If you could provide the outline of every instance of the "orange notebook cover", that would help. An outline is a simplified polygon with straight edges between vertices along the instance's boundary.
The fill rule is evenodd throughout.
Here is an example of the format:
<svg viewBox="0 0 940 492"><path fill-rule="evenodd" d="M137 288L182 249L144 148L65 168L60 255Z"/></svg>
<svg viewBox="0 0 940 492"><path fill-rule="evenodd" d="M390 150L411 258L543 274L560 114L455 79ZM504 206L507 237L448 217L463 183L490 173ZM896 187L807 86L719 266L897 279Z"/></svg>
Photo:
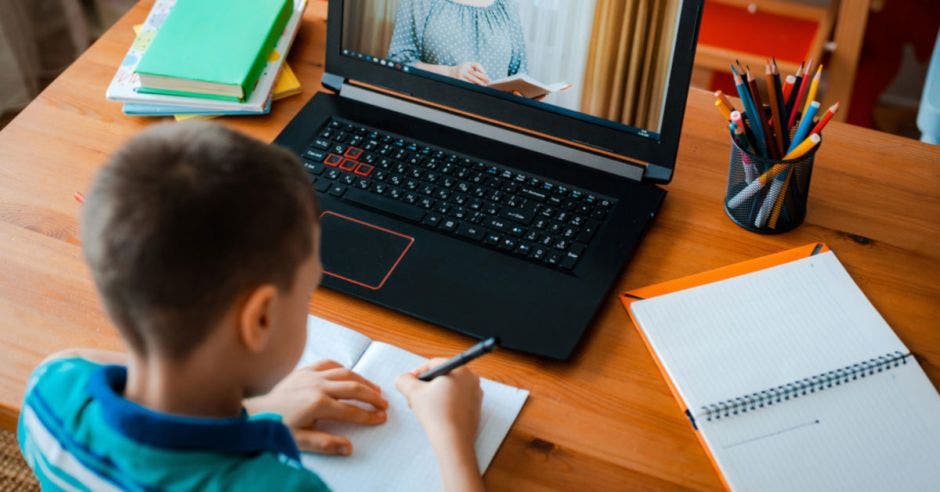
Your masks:
<svg viewBox="0 0 940 492"><path fill-rule="evenodd" d="M665 368L630 309L630 305L637 300L642 300L758 271L828 251L828 246L823 243L814 243L803 246L688 276L628 291L620 295L620 299L647 348L653 357L670 390L684 412L690 416L688 406L678 391ZM724 477L716 460L690 417L690 424L695 429L695 433L726 489L731 489Z"/></svg>

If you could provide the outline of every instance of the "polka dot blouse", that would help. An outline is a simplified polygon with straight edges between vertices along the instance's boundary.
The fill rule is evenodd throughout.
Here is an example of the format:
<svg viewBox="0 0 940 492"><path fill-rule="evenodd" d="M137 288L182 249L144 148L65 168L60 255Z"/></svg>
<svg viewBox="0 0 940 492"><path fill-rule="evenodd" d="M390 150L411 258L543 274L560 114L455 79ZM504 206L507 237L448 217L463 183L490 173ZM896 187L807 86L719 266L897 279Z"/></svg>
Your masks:
<svg viewBox="0 0 940 492"><path fill-rule="evenodd" d="M413 64L417 62L452 66L467 62L478 62L483 66L490 79L495 80L528 71L523 29L513 0L495 0L489 6L479 7L462 4L452 0L401 0L396 15L394 31L387 59L404 64Z"/></svg>

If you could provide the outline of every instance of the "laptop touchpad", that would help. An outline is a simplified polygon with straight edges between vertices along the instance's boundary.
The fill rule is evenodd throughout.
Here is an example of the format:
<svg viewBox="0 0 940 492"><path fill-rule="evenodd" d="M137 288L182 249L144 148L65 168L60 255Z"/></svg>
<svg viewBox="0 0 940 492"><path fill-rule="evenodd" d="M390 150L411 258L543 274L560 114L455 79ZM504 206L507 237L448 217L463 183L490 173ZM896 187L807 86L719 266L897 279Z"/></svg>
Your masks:
<svg viewBox="0 0 940 492"><path fill-rule="evenodd" d="M381 289L408 251L414 241L412 237L357 219L326 211L321 216L321 259L325 274L373 290Z"/></svg>

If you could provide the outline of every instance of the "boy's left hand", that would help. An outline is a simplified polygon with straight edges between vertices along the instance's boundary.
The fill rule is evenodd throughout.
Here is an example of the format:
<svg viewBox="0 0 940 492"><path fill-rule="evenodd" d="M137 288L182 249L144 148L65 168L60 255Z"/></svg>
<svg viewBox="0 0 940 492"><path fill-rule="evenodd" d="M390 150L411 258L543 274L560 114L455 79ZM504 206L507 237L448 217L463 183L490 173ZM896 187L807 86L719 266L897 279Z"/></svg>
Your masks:
<svg viewBox="0 0 940 492"><path fill-rule="evenodd" d="M377 425L385 422L388 403L381 395L381 390L378 386L334 361L324 360L304 368L294 371L272 389L268 394L245 400L244 405L250 414L266 412L276 413L282 416L283 421L291 430L300 450L326 454L349 455L352 451L352 444L347 438L316 430L314 425L320 420L330 420L370 425ZM374 409L369 410L340 400L353 400L370 404Z"/></svg>

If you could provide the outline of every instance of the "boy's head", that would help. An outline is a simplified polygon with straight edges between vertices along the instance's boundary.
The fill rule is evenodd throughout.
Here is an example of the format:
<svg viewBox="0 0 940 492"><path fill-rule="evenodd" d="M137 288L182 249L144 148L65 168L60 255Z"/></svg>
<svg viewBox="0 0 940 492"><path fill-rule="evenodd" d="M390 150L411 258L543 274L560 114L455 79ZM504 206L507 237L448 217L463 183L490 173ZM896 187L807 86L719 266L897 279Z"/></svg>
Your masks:
<svg viewBox="0 0 940 492"><path fill-rule="evenodd" d="M246 349L245 357L259 359L258 372L271 373L252 384L269 387L293 367L303 348L308 299L320 276L316 226L317 210L310 184L296 157L286 150L259 142L215 124L191 122L151 126L124 145L97 174L83 209L82 231L83 251L107 310L136 357L183 361L202 345L222 340ZM232 329L216 334L223 325Z"/></svg>

